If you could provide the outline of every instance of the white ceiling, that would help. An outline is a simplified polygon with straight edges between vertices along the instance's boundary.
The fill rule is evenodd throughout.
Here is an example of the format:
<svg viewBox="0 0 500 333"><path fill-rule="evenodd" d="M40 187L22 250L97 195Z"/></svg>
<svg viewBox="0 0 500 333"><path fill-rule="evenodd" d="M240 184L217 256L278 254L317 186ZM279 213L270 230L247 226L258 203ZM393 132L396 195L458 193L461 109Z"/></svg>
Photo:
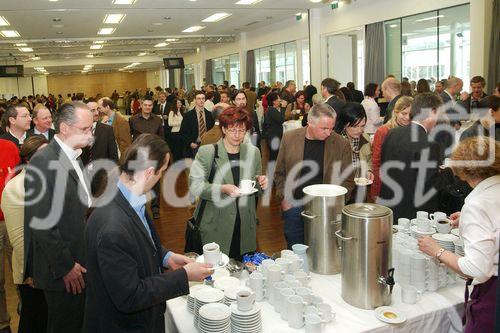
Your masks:
<svg viewBox="0 0 500 333"><path fill-rule="evenodd" d="M16 38L5 38L0 35L0 63L15 62L25 63L27 67L37 66L37 61L26 62L35 55L41 57L40 63L49 60L55 60L61 63L51 68L46 68L50 73L74 71L74 67L63 65L70 59L83 58L90 53L110 64L108 68L104 65L100 65L102 70L116 70L116 59L135 57L140 62L139 52L145 52L156 57L156 67L161 57L171 55L180 56L195 52L197 47L204 45L209 46L215 43L224 43L233 42L238 33L247 31L289 18L297 12L326 5L313 3L308 0L265 0L250 6L235 5L236 0L198 0L194 2L186 0L138 0L132 5L113 5L111 0L60 0L54 3L47 0L0 0L0 14L10 22L10 27L0 27L0 30L9 29L17 30L22 37ZM232 13L230 17L215 23L201 23L206 17L219 12ZM120 24L103 24L105 14L127 14ZM29 53L22 53L13 43L26 42L35 52ZM97 31L103 27L116 27L114 34L106 36L97 35ZM193 33L183 33L182 30L195 25L205 25L206 29ZM101 50L89 50L93 40L107 40ZM153 48L155 44L165 41L166 38L179 38L164 48ZM152 64L144 64L144 68ZM29 67L25 72L30 73Z"/></svg>

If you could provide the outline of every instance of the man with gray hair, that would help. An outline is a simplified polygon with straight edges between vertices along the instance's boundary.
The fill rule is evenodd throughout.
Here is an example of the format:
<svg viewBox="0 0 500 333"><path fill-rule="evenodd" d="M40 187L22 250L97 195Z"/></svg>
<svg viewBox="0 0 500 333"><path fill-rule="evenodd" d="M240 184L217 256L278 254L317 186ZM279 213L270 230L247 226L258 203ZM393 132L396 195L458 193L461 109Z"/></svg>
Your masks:
<svg viewBox="0 0 500 333"><path fill-rule="evenodd" d="M384 97L388 102L384 119L384 124L388 122L392 117L392 113L395 105L397 101L401 96L401 82L393 77L389 77L384 80L381 86L381 89Z"/></svg>
<svg viewBox="0 0 500 333"><path fill-rule="evenodd" d="M333 131L336 120L336 112L327 104L319 104L312 107L308 115L308 123L306 127L285 132L282 139L277 159L274 178L276 189L276 195L281 202L282 214L285 223L284 230L289 249L295 244L304 244L304 224L301 214L304 196L303 189L307 186L317 184L334 184L344 186L348 191L346 196L347 200L354 186L351 151L349 142Z"/></svg>
<svg viewBox="0 0 500 333"><path fill-rule="evenodd" d="M49 144L32 157L26 170L25 185L26 196L25 201L25 260L24 271L26 277L33 277L34 285L44 291L48 309L48 332L80 332L82 327L85 298L85 275L84 232L86 215L91 203L90 188L80 156L83 148L91 144L93 140L92 128L93 116L86 104L75 102L61 106L55 125L57 133Z"/></svg>
<svg viewBox="0 0 500 333"><path fill-rule="evenodd" d="M55 134L55 130L52 127L52 114L46 106L42 104L37 104L33 110L32 116L34 125L33 129L29 130L27 135L28 137L34 134L42 135L49 141L51 141Z"/></svg>

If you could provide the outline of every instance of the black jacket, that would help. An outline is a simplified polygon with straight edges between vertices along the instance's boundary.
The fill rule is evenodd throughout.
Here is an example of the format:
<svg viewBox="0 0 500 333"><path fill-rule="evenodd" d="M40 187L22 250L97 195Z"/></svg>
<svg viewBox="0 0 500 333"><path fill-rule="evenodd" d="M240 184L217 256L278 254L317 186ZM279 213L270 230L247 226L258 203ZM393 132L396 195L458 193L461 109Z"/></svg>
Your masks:
<svg viewBox="0 0 500 333"><path fill-rule="evenodd" d="M271 106L270 106L264 116L263 128L262 132L264 138L271 142L272 139L277 137L281 139L283 135L283 126L285 113L285 109L281 107L281 111Z"/></svg>
<svg viewBox="0 0 500 333"><path fill-rule="evenodd" d="M364 100L364 93L359 90L351 90L352 95L353 97L353 101L360 103Z"/></svg>
<svg viewBox="0 0 500 333"><path fill-rule="evenodd" d="M18 139L9 132L7 131L1 135L0 138L1 139L7 140L13 142L18 148L19 149L21 148L21 144L20 144Z"/></svg>
<svg viewBox="0 0 500 333"><path fill-rule="evenodd" d="M79 178L70 161L61 148L56 140L52 140L48 145L33 156L26 170L25 185L26 198L24 231L25 257L25 276L32 276L36 286L43 290L62 291L66 289L62 278L73 268L76 261L85 267L84 246L84 235L85 219L88 208L88 198L81 186ZM30 227L30 223L34 218L47 219L46 223L38 222ZM84 174L83 163L78 159ZM87 189L91 188L86 180ZM44 175L43 180L39 175Z"/></svg>
<svg viewBox="0 0 500 333"><path fill-rule="evenodd" d="M344 107L346 103L338 98L338 97L334 95L330 97L325 103L329 105L334 109L337 114L338 115L341 111L343 107Z"/></svg>
<svg viewBox="0 0 500 333"><path fill-rule="evenodd" d="M430 212L439 211L439 191L443 189L454 180L450 169L440 170L439 166L443 164L443 156L441 146L436 142L429 141L426 131L418 124L412 122L410 126L398 127L389 132L382 146L381 159L381 175L386 162L401 162L402 170L396 166L388 169L386 178L382 177L382 183L380 195L380 199L391 200L395 195L394 191L389 186L393 181L397 184L402 192L402 199L390 205L382 203L392 209L394 221L400 218L413 218L418 210ZM427 154L427 160L434 164L431 168L419 170L413 163L418 163ZM421 197L430 191L434 191L433 196L429 196L422 202L415 202L415 198ZM412 138L412 130L417 135L414 141Z"/></svg>
<svg viewBox="0 0 500 333"><path fill-rule="evenodd" d="M184 149L187 153L190 149L189 146L192 143L197 143L199 134L198 118L196 113L196 109L192 109L184 114L179 133L183 141ZM204 111L206 126L206 131L209 131L214 125L214 121L211 112L205 109ZM195 156L190 156L187 154L187 157L193 157Z"/></svg>
<svg viewBox="0 0 500 333"><path fill-rule="evenodd" d="M48 131L48 136L49 136L48 140L51 141L53 138L55 134L56 134L54 129L50 128ZM33 128L27 131L27 137L29 137L33 135L34 135L34 130Z"/></svg>
<svg viewBox="0 0 500 333"><path fill-rule="evenodd" d="M384 124L388 122L392 117L392 114L396 103L402 95L398 95L392 99L387 105L384 118Z"/></svg>
<svg viewBox="0 0 500 333"><path fill-rule="evenodd" d="M89 218L85 232L85 243L88 268L84 326L83 332L94 333L128 332L165 333L164 321L165 301L188 293L189 289L186 271L181 269L164 273L159 264L158 256L161 251L161 260L168 251L162 247L158 252L142 222L119 189L117 195L108 205L94 210ZM154 238L158 236L153 227Z"/></svg>
<svg viewBox="0 0 500 333"><path fill-rule="evenodd" d="M82 156L82 160L85 166L92 161L100 159L107 159L111 160L116 163L118 162L118 151L112 126L97 122L94 134L94 143L91 147L87 147L83 149Z"/></svg>

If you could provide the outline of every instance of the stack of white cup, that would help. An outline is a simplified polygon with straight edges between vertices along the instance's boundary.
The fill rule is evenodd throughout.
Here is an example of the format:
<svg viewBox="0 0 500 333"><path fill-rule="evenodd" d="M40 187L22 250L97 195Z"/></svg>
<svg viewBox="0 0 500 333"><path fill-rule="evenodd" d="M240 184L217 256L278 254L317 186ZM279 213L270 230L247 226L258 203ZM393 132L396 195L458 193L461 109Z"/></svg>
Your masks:
<svg viewBox="0 0 500 333"><path fill-rule="evenodd" d="M410 284L417 288L421 293L425 292L427 285L428 271L427 264L428 258L422 254L416 253L411 256L410 261L411 273L410 280Z"/></svg>

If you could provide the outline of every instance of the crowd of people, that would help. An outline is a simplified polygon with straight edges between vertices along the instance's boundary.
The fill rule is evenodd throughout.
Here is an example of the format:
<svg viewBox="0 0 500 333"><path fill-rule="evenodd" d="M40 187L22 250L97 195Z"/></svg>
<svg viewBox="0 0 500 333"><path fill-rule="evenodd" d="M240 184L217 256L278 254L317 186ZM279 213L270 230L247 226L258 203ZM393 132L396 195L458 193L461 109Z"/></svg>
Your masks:
<svg viewBox="0 0 500 333"><path fill-rule="evenodd" d="M20 300L19 332L92 332L127 331L164 332L164 300L188 293L188 281L201 280L211 274L210 267L164 248L146 209L148 200L153 219L160 218L160 203L170 199L162 190L161 177L173 162L184 164L187 169L190 194L197 199L194 217L198 222L202 243L217 242L224 253L237 260L257 250L257 212L264 193L271 193L280 203L287 246L304 242L304 224L301 214L306 198L302 190L312 184L336 184L347 188L346 203L376 202L391 208L395 224L400 217L413 217L417 211L444 211L453 216L464 240L465 258L446 251L430 238L419 239L421 250L468 278L475 287L472 296L482 309L468 308L467 329L488 328L493 324L484 319L494 314L494 292L491 288L497 278L500 219L494 214L500 203L500 110L500 85L490 95L486 95L484 78L475 75L470 82L471 93L463 92L463 81L455 76L441 81L422 79L414 83L388 76L382 83L367 83L363 93L351 81L344 87L334 78L324 78L319 88L309 85L298 91L294 80L268 86L264 81L253 87L246 81L239 90L225 82L218 86L208 83L202 89L160 88L139 92L90 97L80 93L68 94L67 98L39 95L0 101L0 186L1 194L0 250L8 254ZM0 277L0 332L8 332L10 319L6 309L4 279ZM249 191L242 191L241 181L250 181L255 186ZM371 186L359 183L359 178L369 182ZM162 182L176 182L165 177ZM1 261L0 275L5 275Z"/></svg>

